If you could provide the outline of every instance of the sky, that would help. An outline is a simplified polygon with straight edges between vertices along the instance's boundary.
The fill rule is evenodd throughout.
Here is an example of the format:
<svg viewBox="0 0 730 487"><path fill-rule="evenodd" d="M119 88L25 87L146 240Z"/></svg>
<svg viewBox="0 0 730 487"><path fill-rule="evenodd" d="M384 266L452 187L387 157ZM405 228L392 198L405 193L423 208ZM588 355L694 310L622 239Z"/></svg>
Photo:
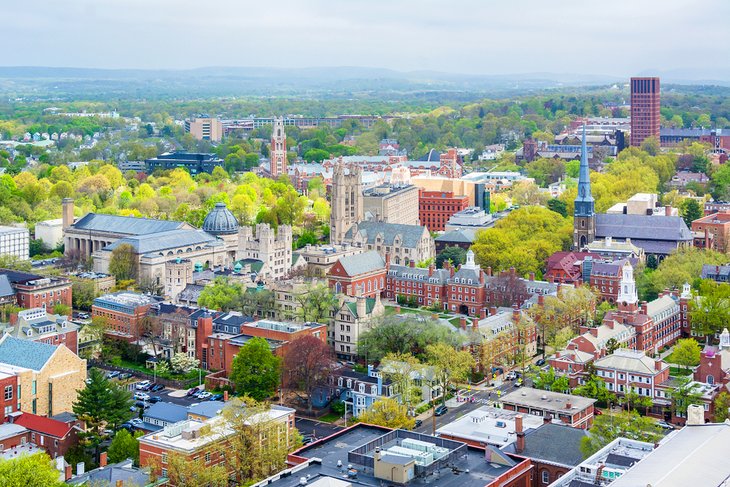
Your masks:
<svg viewBox="0 0 730 487"><path fill-rule="evenodd" d="M730 76L730 55L727 20L730 16L730 0L388 0L39 0L3 0L1 10L3 38L1 66L47 66L108 68L183 69L210 66L262 66L291 68L333 66L381 67L402 71L424 70L470 74L571 73L619 76L674 71L697 73L699 77L719 73Z"/></svg>

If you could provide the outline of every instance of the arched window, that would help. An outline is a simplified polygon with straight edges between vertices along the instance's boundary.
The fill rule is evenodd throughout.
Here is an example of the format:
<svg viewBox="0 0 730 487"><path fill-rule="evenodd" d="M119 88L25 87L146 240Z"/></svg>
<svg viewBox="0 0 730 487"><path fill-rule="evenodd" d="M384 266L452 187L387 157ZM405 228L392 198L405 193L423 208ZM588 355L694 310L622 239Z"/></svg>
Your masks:
<svg viewBox="0 0 730 487"><path fill-rule="evenodd" d="M712 384L716 383L714 381L714 376L710 375L708 375L706 381L707 383L712 385Z"/></svg>
<svg viewBox="0 0 730 487"><path fill-rule="evenodd" d="M550 482L550 475L548 471L547 470L543 470L541 473L542 481L543 484L549 484Z"/></svg>

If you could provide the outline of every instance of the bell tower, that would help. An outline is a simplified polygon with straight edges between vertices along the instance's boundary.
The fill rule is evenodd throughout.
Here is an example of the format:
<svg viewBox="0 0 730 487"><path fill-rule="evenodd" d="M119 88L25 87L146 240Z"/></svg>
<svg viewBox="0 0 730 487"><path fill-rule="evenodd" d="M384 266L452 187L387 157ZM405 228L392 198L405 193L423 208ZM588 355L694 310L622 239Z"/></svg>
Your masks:
<svg viewBox="0 0 730 487"><path fill-rule="evenodd" d="M590 178L586 140L586 130L584 125L583 127L581 157L578 188L578 194L575 200L574 217L574 241L573 248L576 250L581 250L589 243L593 242L595 238L595 203L591 193Z"/></svg>
<svg viewBox="0 0 730 487"><path fill-rule="evenodd" d="M362 189L362 176L360 167L353 164L346 168L340 157L333 169L331 200L330 243L339 244L343 242L346 233L352 226L362 220L364 212L364 205Z"/></svg>
<svg viewBox="0 0 730 487"><path fill-rule="evenodd" d="M272 178L277 178L281 175L287 174L287 160L286 137L283 118L274 118L273 123L270 151L270 173Z"/></svg>

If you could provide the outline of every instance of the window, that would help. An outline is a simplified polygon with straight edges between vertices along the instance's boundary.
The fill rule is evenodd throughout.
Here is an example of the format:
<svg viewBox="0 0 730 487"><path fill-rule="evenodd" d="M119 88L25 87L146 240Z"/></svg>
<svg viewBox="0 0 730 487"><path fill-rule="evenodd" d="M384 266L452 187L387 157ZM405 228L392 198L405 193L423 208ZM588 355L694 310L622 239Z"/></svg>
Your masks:
<svg viewBox="0 0 730 487"><path fill-rule="evenodd" d="M11 400L13 396L13 387L11 384L10 386L6 386L4 392L4 397L5 401Z"/></svg>
<svg viewBox="0 0 730 487"><path fill-rule="evenodd" d="M168 473L166 468L162 468L161 471L161 476L165 478L167 477L167 473Z"/></svg>
<svg viewBox="0 0 730 487"><path fill-rule="evenodd" d="M210 462L211 458L211 456L210 452L206 452L205 455L205 462L208 463Z"/></svg>
<svg viewBox="0 0 730 487"><path fill-rule="evenodd" d="M164 464L166 464L168 460L168 457L166 453L163 453L161 457L161 462ZM164 474L163 475L164 477Z"/></svg>
<svg viewBox="0 0 730 487"><path fill-rule="evenodd" d="M548 471L547 470L543 470L541 473L542 481L543 484L548 484L550 481L550 476Z"/></svg>

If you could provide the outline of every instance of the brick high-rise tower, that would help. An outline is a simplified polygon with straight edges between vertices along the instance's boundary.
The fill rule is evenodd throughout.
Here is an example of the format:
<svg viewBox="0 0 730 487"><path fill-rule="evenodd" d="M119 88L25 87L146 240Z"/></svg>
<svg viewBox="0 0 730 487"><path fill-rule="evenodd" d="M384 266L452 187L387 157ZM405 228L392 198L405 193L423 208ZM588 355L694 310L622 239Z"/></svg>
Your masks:
<svg viewBox="0 0 730 487"><path fill-rule="evenodd" d="M287 174L287 161L286 138L284 127L283 118L275 118L273 124L270 151L270 172L272 179Z"/></svg>
<svg viewBox="0 0 730 487"><path fill-rule="evenodd" d="M651 137L656 137L658 141L660 134L660 79L657 77L632 77L630 82L631 96L631 146L640 146L644 139Z"/></svg>

